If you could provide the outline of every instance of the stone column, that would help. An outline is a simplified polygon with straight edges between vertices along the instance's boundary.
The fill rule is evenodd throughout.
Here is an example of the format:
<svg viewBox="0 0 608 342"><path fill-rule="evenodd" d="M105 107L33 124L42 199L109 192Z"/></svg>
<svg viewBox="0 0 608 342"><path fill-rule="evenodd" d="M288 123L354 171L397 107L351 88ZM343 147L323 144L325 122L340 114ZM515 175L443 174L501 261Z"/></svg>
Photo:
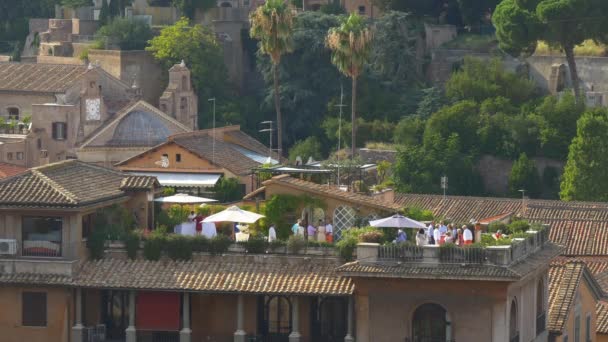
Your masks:
<svg viewBox="0 0 608 342"><path fill-rule="evenodd" d="M300 342L301 340L301 335L299 332L299 298L297 297L293 297L292 302L293 303L292 308L292 330L290 335L289 336L289 342Z"/></svg>
<svg viewBox="0 0 608 342"><path fill-rule="evenodd" d="M345 342L354 342L355 340L353 336L354 320L354 300L352 296L348 298L347 324L347 334L344 339Z"/></svg>
<svg viewBox="0 0 608 342"><path fill-rule="evenodd" d="M186 292L183 295L183 302L182 307L183 311L182 315L183 319L183 326L180 332L180 342L191 342L191 337L192 331L190 328L190 294Z"/></svg>
<svg viewBox="0 0 608 342"><path fill-rule="evenodd" d="M81 288L77 288L75 292L76 292L75 297L75 319L74 326L72 329L72 342L84 342L84 327L82 323L82 292Z"/></svg>
<svg viewBox="0 0 608 342"><path fill-rule="evenodd" d="M244 329L244 296L239 293L237 301L237 329L234 335L234 342L246 342L246 333Z"/></svg>
<svg viewBox="0 0 608 342"><path fill-rule="evenodd" d="M136 292L132 289L129 293L129 325L126 330L126 342L137 342L137 337L135 323L136 302L135 300Z"/></svg>

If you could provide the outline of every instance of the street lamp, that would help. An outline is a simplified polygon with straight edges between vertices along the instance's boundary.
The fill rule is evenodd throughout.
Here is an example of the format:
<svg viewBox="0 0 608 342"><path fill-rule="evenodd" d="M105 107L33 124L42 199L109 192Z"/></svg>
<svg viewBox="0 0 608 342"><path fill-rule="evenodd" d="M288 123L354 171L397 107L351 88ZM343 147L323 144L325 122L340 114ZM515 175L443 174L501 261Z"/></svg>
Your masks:
<svg viewBox="0 0 608 342"><path fill-rule="evenodd" d="M273 129L273 121L264 121L259 124L268 125L269 125L269 128L267 128L259 130L259 132L269 132L269 161L272 160L272 139L273 133L272 135Z"/></svg>
<svg viewBox="0 0 608 342"><path fill-rule="evenodd" d="M213 134L212 143L212 163L215 164L215 138L216 140L215 133L215 124L216 104L216 100L215 98L211 98L207 100L209 101L207 102L213 102L213 123L212 136Z"/></svg>

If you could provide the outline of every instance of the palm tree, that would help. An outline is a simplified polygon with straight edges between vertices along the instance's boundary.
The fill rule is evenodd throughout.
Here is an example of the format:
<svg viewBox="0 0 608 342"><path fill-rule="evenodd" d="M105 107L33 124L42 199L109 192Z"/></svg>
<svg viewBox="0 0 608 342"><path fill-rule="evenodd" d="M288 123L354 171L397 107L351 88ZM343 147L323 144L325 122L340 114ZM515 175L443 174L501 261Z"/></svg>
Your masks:
<svg viewBox="0 0 608 342"><path fill-rule="evenodd" d="M364 18L355 13L342 20L341 25L330 29L326 38L326 44L332 51L331 61L338 69L342 73L352 79L351 104L351 121L352 127L351 158L355 158L356 146L356 107L357 79L361 73L364 65L368 57L372 38L372 31L368 26Z"/></svg>
<svg viewBox="0 0 608 342"><path fill-rule="evenodd" d="M250 33L251 37L259 40L261 52L269 55L272 62L272 68L274 83L274 95L275 109L277 117L277 134L279 155L282 155L282 119L280 105L278 67L282 55L292 51L292 40L294 21L294 14L288 2L281 0L267 0L264 5L257 8L251 15L251 28Z"/></svg>

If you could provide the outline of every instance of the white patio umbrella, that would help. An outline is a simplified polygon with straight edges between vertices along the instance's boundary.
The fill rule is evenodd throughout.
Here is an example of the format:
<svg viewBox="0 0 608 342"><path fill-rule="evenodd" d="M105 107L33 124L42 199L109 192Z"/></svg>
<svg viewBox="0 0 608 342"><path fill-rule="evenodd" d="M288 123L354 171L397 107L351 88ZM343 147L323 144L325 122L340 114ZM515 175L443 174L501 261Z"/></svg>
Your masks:
<svg viewBox="0 0 608 342"><path fill-rule="evenodd" d="M155 199L154 201L158 202L169 203L188 204L201 203L216 202L216 200L201 197L193 196L183 193L179 193L174 195Z"/></svg>
<svg viewBox="0 0 608 342"><path fill-rule="evenodd" d="M374 227L399 228L426 228L426 226L422 223L404 216L396 214L392 216L376 220L370 221L370 225Z"/></svg>
<svg viewBox="0 0 608 342"><path fill-rule="evenodd" d="M251 223L255 222L265 216L259 214L243 210L236 206L232 206L220 212L210 216L204 219L203 222L232 222Z"/></svg>

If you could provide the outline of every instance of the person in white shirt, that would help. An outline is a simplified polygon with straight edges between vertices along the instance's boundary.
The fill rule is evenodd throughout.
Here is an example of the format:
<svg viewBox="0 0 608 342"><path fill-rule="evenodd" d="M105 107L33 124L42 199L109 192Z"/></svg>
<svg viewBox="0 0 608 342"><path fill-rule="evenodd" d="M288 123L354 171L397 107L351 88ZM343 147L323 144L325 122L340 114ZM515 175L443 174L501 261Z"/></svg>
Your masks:
<svg viewBox="0 0 608 342"><path fill-rule="evenodd" d="M434 229L433 233L434 243L435 245L439 245L441 241L441 233L439 229Z"/></svg>
<svg viewBox="0 0 608 342"><path fill-rule="evenodd" d="M423 246L427 244L428 239L424 229L420 229L416 235L416 245L419 246Z"/></svg>
<svg viewBox="0 0 608 342"><path fill-rule="evenodd" d="M275 241L276 241L277 237L276 236L276 230L274 226L274 224L273 224L269 227L268 236L268 242L271 243Z"/></svg>
<svg viewBox="0 0 608 342"><path fill-rule="evenodd" d="M473 235L470 229L465 225L462 226L463 232L463 237L464 245L469 245L473 243Z"/></svg>
<svg viewBox="0 0 608 342"><path fill-rule="evenodd" d="M428 243L431 245L435 244L434 233L434 226L435 222L433 221L432 221L428 228L427 232L428 234Z"/></svg>

